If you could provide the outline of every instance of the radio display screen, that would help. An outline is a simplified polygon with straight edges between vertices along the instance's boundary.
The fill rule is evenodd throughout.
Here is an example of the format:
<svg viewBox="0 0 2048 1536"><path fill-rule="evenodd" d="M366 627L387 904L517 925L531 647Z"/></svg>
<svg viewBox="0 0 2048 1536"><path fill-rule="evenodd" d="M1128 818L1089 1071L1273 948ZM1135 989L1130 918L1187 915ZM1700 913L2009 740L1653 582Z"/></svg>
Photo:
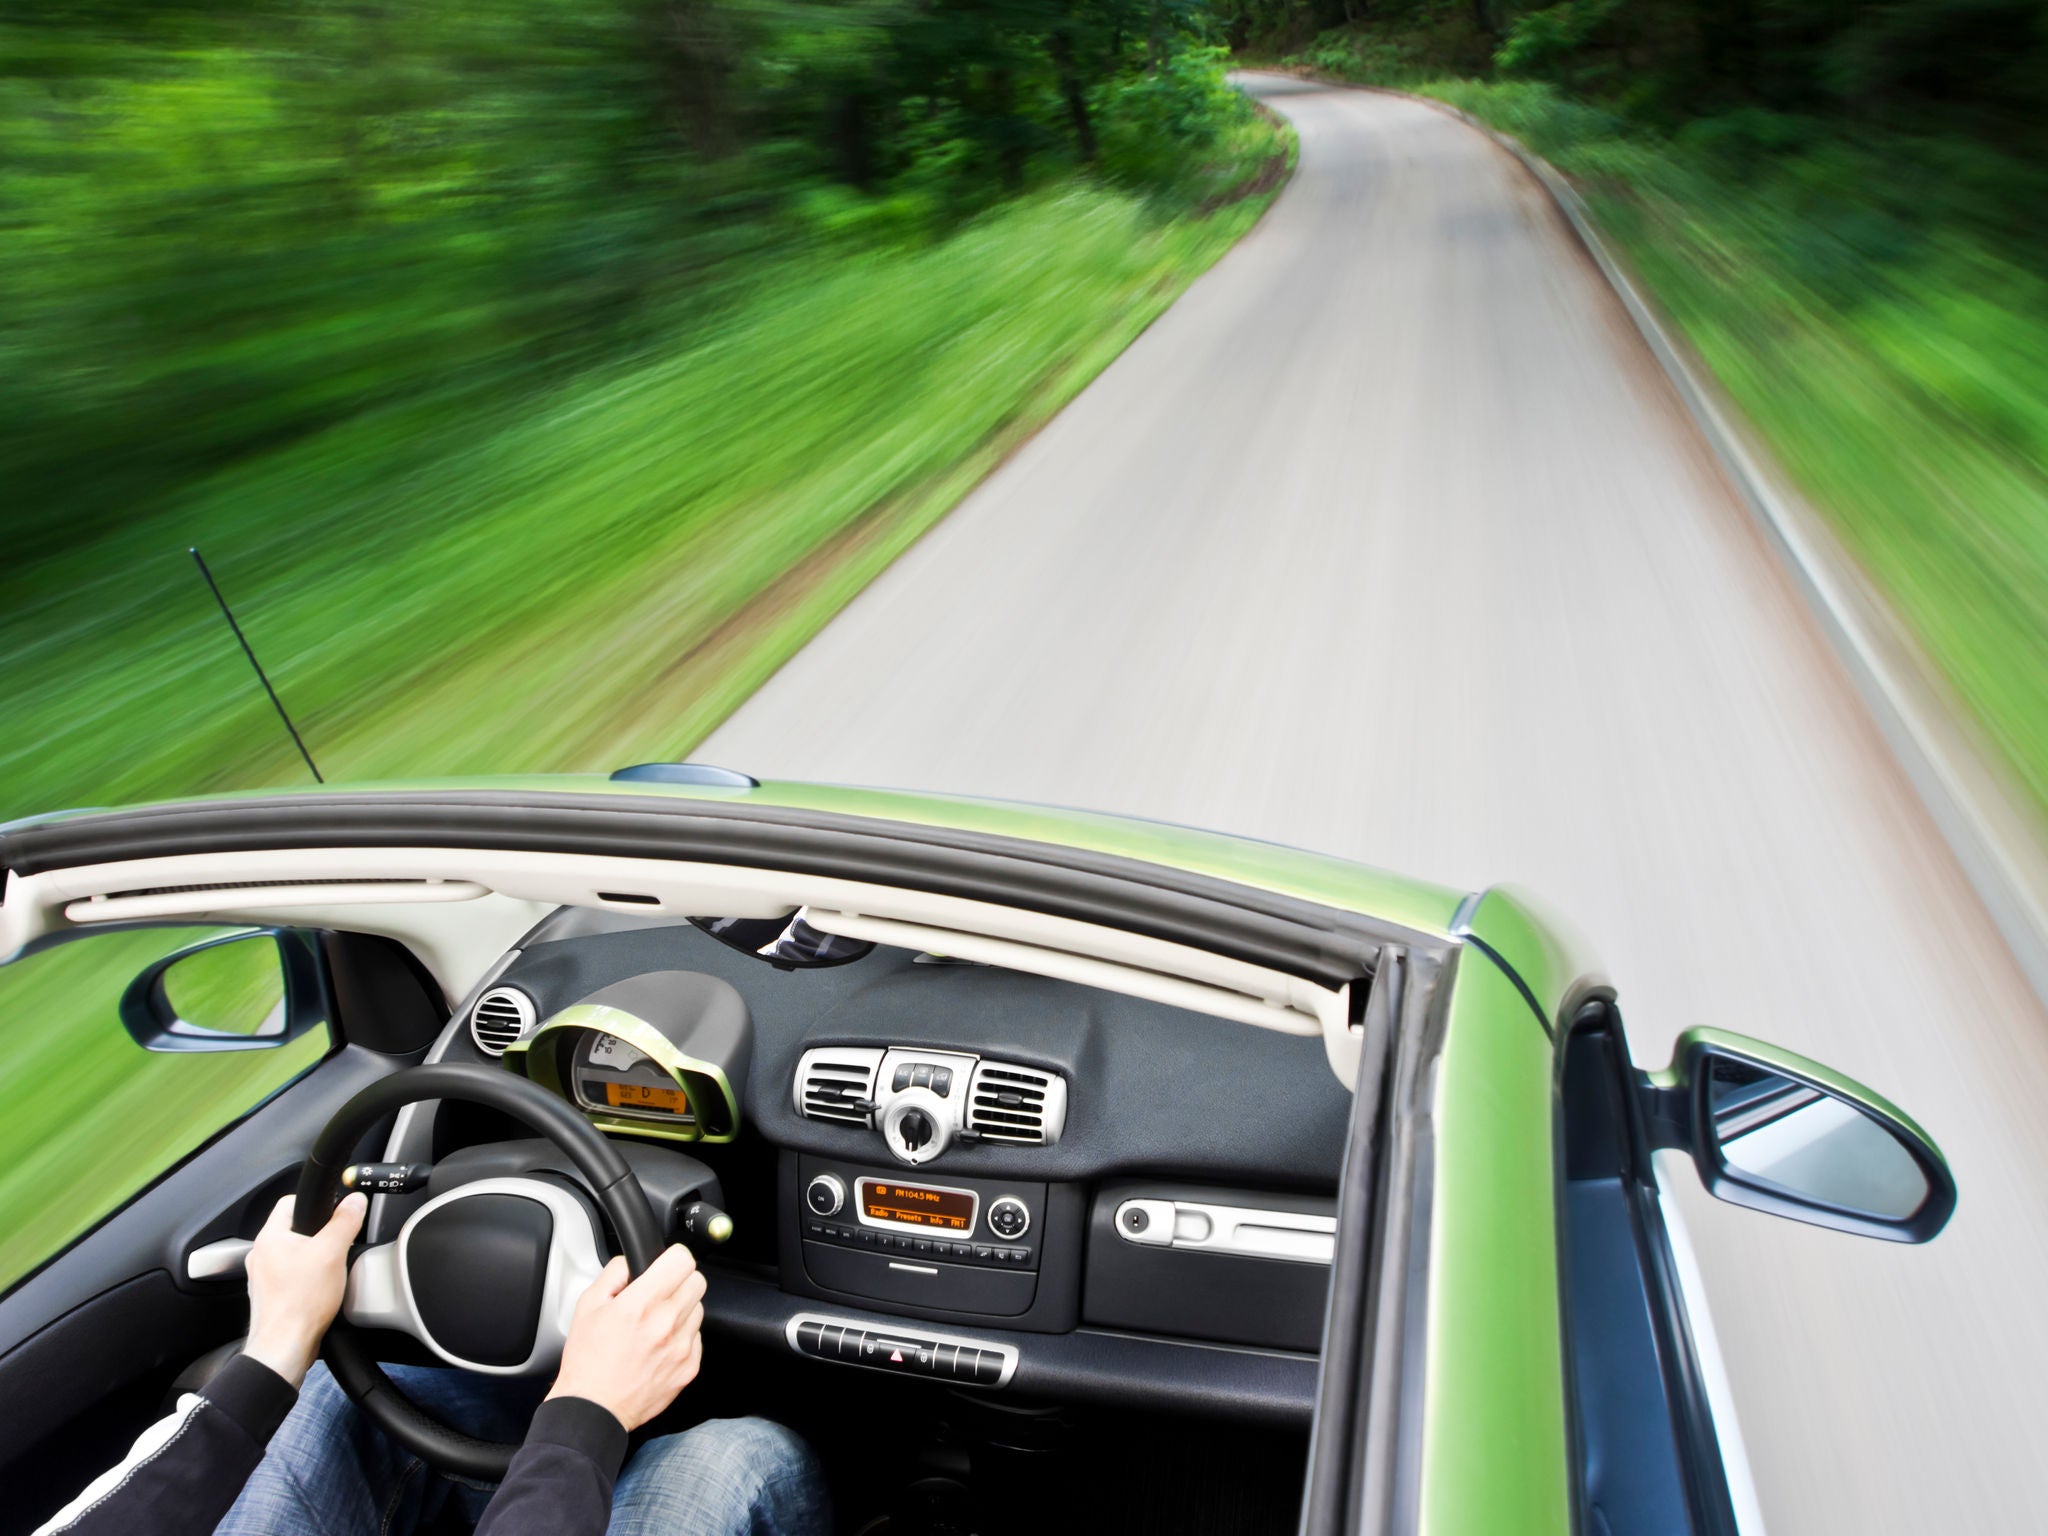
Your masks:
<svg viewBox="0 0 2048 1536"><path fill-rule="evenodd" d="M862 1213L869 1219L938 1230L965 1232L972 1230L978 1200L972 1192L922 1186L865 1178L858 1181Z"/></svg>

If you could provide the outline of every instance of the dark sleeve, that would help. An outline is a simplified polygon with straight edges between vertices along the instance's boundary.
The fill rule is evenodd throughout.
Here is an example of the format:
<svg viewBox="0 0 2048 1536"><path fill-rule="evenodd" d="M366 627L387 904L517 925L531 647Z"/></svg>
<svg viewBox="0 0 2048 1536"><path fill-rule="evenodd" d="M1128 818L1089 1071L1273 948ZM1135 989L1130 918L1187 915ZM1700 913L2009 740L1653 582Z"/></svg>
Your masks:
<svg viewBox="0 0 2048 1536"><path fill-rule="evenodd" d="M475 1536L602 1536L609 1519L614 1484L627 1451L627 1433L617 1418L595 1403L580 1398L564 1397L546 1400L535 1413L524 1442L511 1463L506 1476L475 1528Z"/></svg>
<svg viewBox="0 0 2048 1536"><path fill-rule="evenodd" d="M231 1507L298 1395L292 1386L272 1370L247 1356L237 1355L195 1394L182 1395L173 1413L140 1435L122 1462L99 1477L35 1533L42 1536L208 1536Z"/></svg>

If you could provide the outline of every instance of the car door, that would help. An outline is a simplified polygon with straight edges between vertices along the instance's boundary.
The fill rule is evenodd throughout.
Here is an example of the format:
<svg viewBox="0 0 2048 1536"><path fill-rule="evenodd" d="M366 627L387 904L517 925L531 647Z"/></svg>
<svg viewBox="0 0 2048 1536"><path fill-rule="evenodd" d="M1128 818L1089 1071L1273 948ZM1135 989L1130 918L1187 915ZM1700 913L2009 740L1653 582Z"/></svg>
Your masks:
<svg viewBox="0 0 2048 1536"><path fill-rule="evenodd" d="M362 1086L419 1058L446 1018L445 1000L402 947L385 938L304 930L194 928L188 925L99 931L26 954L0 970L0 1308L0 1486L0 1531L29 1530L121 1454L131 1437L160 1412L180 1370L244 1331L247 1309L236 1240L252 1237L271 1204L295 1184L299 1162L330 1115Z"/></svg>

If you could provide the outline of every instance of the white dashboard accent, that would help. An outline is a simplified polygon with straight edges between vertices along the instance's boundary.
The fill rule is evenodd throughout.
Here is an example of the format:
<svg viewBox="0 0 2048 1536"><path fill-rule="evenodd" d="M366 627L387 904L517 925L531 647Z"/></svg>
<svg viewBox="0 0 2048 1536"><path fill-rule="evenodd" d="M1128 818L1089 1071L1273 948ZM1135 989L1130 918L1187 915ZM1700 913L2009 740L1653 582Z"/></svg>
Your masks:
<svg viewBox="0 0 2048 1536"><path fill-rule="evenodd" d="M253 887L239 885L209 891L204 886L146 894L98 895L66 905L63 915L73 923L90 924L134 921L210 910L209 901L231 900L277 908L310 907L360 903L393 904L467 902L489 895L488 888L471 880L403 879L389 882L370 880L355 882L311 880Z"/></svg>
<svg viewBox="0 0 2048 1536"><path fill-rule="evenodd" d="M195 1248L188 1254L186 1267L187 1277L191 1280L229 1279L245 1274L247 1255L253 1245L252 1239L224 1238Z"/></svg>
<svg viewBox="0 0 2048 1536"><path fill-rule="evenodd" d="M966 1101L962 1109L965 1126L984 1139L1020 1145L1052 1145L1059 1140L1064 1128L1068 1095L1066 1080L1057 1073L1009 1062L983 1060L977 1063L968 1084ZM1000 1100L1006 1093L1023 1101L1005 1106Z"/></svg>
<svg viewBox="0 0 2048 1536"><path fill-rule="evenodd" d="M872 1101L884 1050L874 1047L818 1047L803 1052L793 1082L793 1105L799 1114L809 1118L869 1127L873 1122L873 1111L863 1106ZM862 1108L842 1101L849 1095L861 1102Z"/></svg>
<svg viewBox="0 0 2048 1536"><path fill-rule="evenodd" d="M1333 1261L1336 1217L1178 1200L1135 1198L1120 1202L1113 1220L1120 1238L1141 1246L1226 1253L1239 1256L1328 1265ZM1143 1217L1134 1230L1134 1218Z"/></svg>
<svg viewBox="0 0 2048 1536"><path fill-rule="evenodd" d="M794 1352L802 1353L797 1342L800 1328L809 1322L831 1327L856 1329L889 1337L899 1332L906 1346L914 1342L944 1346L965 1347L997 1355L1002 1362L997 1381L980 1384L999 1388L1008 1385L1014 1376L1019 1360L1018 1351L1013 1347L969 1336L938 1332L920 1322L904 1319L873 1327L859 1320L830 1314L800 1312L789 1318L784 1329L785 1341ZM838 1359L833 1362L869 1369L886 1368L865 1365L857 1360Z"/></svg>

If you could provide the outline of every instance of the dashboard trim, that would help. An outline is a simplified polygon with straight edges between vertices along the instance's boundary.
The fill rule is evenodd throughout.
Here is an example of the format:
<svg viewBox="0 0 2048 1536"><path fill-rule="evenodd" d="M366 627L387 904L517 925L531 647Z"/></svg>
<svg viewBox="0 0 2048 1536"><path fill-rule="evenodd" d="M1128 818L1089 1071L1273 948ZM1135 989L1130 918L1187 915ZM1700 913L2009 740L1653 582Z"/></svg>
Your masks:
<svg viewBox="0 0 2048 1536"><path fill-rule="evenodd" d="M735 1140L741 1120L740 1105L723 1068L685 1053L656 1027L619 1007L581 1002L558 1011L505 1049L503 1064L564 1097L602 1131L678 1142L720 1144ZM572 1083L564 1085L553 1049L533 1051L535 1044L568 1030L609 1034L640 1051L665 1071L695 1106L702 1089L686 1079L686 1072L710 1081L724 1102L728 1131L708 1131L703 1118L693 1110L687 1123L679 1119L666 1123L643 1116L601 1110L584 1102Z"/></svg>

